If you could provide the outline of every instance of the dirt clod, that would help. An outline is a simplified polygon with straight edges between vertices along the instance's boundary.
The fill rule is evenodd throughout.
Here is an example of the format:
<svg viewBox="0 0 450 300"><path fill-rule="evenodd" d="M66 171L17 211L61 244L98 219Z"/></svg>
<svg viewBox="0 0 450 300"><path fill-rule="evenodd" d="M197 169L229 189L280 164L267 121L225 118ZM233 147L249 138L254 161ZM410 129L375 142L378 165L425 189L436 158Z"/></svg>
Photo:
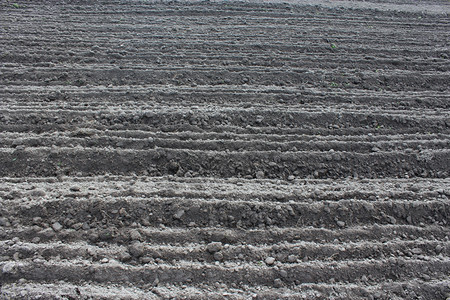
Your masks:
<svg viewBox="0 0 450 300"><path fill-rule="evenodd" d="M128 250L130 254L134 257L139 257L143 255L145 249L143 244L139 242L135 242L129 246Z"/></svg>
<svg viewBox="0 0 450 300"><path fill-rule="evenodd" d="M54 231L58 232L64 227L58 222L56 222L52 224L52 227Z"/></svg>
<svg viewBox="0 0 450 300"><path fill-rule="evenodd" d="M223 246L221 242L211 242L206 246L206 250L211 253L214 253L219 251L222 250Z"/></svg>
<svg viewBox="0 0 450 300"><path fill-rule="evenodd" d="M265 263L268 265L273 265L275 262L275 258L273 257L268 257L265 259Z"/></svg>

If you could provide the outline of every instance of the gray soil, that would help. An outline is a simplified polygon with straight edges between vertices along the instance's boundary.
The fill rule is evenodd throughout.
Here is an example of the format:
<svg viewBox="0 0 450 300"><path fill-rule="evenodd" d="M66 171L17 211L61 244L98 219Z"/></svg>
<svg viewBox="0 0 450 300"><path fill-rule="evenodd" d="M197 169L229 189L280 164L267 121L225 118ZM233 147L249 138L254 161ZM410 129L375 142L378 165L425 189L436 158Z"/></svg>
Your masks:
<svg viewBox="0 0 450 300"><path fill-rule="evenodd" d="M376 0L370 1L183 1L1 1L0 13L0 299L440 299L450 298L450 47L449 1Z"/></svg>

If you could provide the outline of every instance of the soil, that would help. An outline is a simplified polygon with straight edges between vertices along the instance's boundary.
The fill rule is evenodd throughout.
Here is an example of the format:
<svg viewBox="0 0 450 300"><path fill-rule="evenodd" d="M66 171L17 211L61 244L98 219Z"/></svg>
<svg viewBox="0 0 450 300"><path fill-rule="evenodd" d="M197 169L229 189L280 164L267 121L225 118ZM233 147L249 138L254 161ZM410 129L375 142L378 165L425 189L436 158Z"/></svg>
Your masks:
<svg viewBox="0 0 450 300"><path fill-rule="evenodd" d="M450 112L449 75L450 5L448 1L377 0L365 1L166 1L39 1L0 1L0 290L0 299L444 299L450 296Z"/></svg>

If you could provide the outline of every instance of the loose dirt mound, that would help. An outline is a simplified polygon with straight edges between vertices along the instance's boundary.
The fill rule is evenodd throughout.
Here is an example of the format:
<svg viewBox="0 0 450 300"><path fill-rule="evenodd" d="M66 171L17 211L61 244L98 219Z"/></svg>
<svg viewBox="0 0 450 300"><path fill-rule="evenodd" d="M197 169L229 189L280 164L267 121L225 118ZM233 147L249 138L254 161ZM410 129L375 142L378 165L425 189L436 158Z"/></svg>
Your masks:
<svg viewBox="0 0 450 300"><path fill-rule="evenodd" d="M448 2L366 1L297 2L288 4L247 2L25 1L0 3L0 236L0 299L156 299L161 298L230 299L445 299L450 294L450 200L450 148L449 49L450 31Z"/></svg>

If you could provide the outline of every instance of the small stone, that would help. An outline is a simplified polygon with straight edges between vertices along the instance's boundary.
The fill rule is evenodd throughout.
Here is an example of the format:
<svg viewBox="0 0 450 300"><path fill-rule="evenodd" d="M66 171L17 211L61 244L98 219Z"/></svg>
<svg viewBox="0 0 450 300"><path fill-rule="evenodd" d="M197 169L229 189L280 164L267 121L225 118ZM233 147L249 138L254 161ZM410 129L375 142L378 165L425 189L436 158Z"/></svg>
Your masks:
<svg viewBox="0 0 450 300"><path fill-rule="evenodd" d="M220 252L215 252L213 256L216 261L220 261L223 260L223 254Z"/></svg>
<svg viewBox="0 0 450 300"><path fill-rule="evenodd" d="M109 259L108 258L104 258L99 262L104 263L108 263L109 261Z"/></svg>
<svg viewBox="0 0 450 300"><path fill-rule="evenodd" d="M375 146L370 150L373 152L379 152L380 150L381 149Z"/></svg>
<svg viewBox="0 0 450 300"><path fill-rule="evenodd" d="M81 228L84 230L89 230L90 229L90 225L86 222L83 223Z"/></svg>
<svg viewBox="0 0 450 300"><path fill-rule="evenodd" d="M413 248L411 251L412 253L417 255L422 254L423 250L422 252L422 249L418 248Z"/></svg>
<svg viewBox="0 0 450 300"><path fill-rule="evenodd" d="M377 291L372 295L376 298L374 299L378 299L382 297L382 293L379 291Z"/></svg>
<svg viewBox="0 0 450 300"><path fill-rule="evenodd" d="M259 179L264 179L264 178L265 175L263 171L260 171L256 172L256 178Z"/></svg>
<svg viewBox="0 0 450 300"><path fill-rule="evenodd" d="M153 285L156 286L160 283L160 281L158 277L157 276L153 282Z"/></svg>
<svg viewBox="0 0 450 300"><path fill-rule="evenodd" d="M31 196L34 197L42 197L46 196L46 195L45 191L38 189L36 189L31 192L30 193Z"/></svg>
<svg viewBox="0 0 450 300"><path fill-rule="evenodd" d="M388 219L391 224L396 224L397 222L397 220L392 216L387 216Z"/></svg>
<svg viewBox="0 0 450 300"><path fill-rule="evenodd" d="M430 281L431 279L431 277L429 275L425 274L424 274L421 276L423 280L424 279L426 281Z"/></svg>
<svg viewBox="0 0 450 300"><path fill-rule="evenodd" d="M444 247L442 245L438 245L435 247L435 251L438 253L440 253L443 249Z"/></svg>
<svg viewBox="0 0 450 300"><path fill-rule="evenodd" d="M127 261L131 260L131 255L127 252L123 252L125 253L121 253L119 256L119 260L123 262L127 262Z"/></svg>
<svg viewBox="0 0 450 300"><path fill-rule="evenodd" d="M20 260L20 253L19 252L15 252L13 255L13 259L16 261Z"/></svg>
<svg viewBox="0 0 450 300"><path fill-rule="evenodd" d="M80 190L80 187L76 186L72 186L71 188L70 186L70 191L77 192L81 191Z"/></svg>
<svg viewBox="0 0 450 300"><path fill-rule="evenodd" d="M7 227L9 227L11 225L7 218L3 217L0 217L0 226Z"/></svg>
<svg viewBox="0 0 450 300"><path fill-rule="evenodd" d="M135 242L128 249L130 254L135 257L139 257L143 255L144 251L144 246L143 244L139 242Z"/></svg>
<svg viewBox="0 0 450 300"><path fill-rule="evenodd" d="M337 225L342 228L343 227L345 227L345 222L341 221L337 221Z"/></svg>
<svg viewBox="0 0 450 300"><path fill-rule="evenodd" d="M289 261L287 262L293 263L297 261L297 257L294 255L289 255L287 259Z"/></svg>
<svg viewBox="0 0 450 300"><path fill-rule="evenodd" d="M288 177L288 181L293 181L295 178L295 176L291 175L289 176Z"/></svg>
<svg viewBox="0 0 450 300"><path fill-rule="evenodd" d="M58 222L56 222L52 224L52 227L54 231L58 232L64 227Z"/></svg>
<svg viewBox="0 0 450 300"><path fill-rule="evenodd" d="M130 231L130 239L134 241L138 240L142 240L142 237L138 230L134 229Z"/></svg>
<svg viewBox="0 0 450 300"><path fill-rule="evenodd" d="M289 275L288 274L286 270L281 270L280 272L280 276L284 278L285 278Z"/></svg>
<svg viewBox="0 0 450 300"><path fill-rule="evenodd" d="M206 246L206 250L211 253L214 253L219 251L222 250L223 246L221 242L211 242Z"/></svg>
<svg viewBox="0 0 450 300"><path fill-rule="evenodd" d="M44 229L38 232L39 235L49 239L54 237L55 235L54 230L50 228L45 228L47 229Z"/></svg>
<svg viewBox="0 0 450 300"><path fill-rule="evenodd" d="M91 233L90 235L89 233L88 239L92 242L97 242L99 239L99 235L95 233Z"/></svg>
<svg viewBox="0 0 450 300"><path fill-rule="evenodd" d="M279 288L283 286L283 281L280 279L278 278L274 280L274 287Z"/></svg>
<svg viewBox="0 0 450 300"><path fill-rule="evenodd" d="M145 264L150 263L153 259L154 258L147 256L143 256L145 257L141 257L140 262L141 260L141 263Z"/></svg>
<svg viewBox="0 0 450 300"><path fill-rule="evenodd" d="M73 223L71 227L76 230L78 230L83 227L81 226L84 224L80 223L75 223L74 225Z"/></svg>
<svg viewBox="0 0 450 300"><path fill-rule="evenodd" d="M179 169L180 167L178 163L173 161L168 164L168 169L171 173L175 174Z"/></svg>
<svg viewBox="0 0 450 300"><path fill-rule="evenodd" d="M14 263L9 262L7 263L3 266L2 271L3 274L12 273L13 270L15 265Z"/></svg>
<svg viewBox="0 0 450 300"><path fill-rule="evenodd" d="M34 237L32 240L33 243L39 243L40 242L40 238L38 237Z"/></svg>
<svg viewBox="0 0 450 300"><path fill-rule="evenodd" d="M177 220L181 219L181 218L185 213L186 212L182 209L181 209L177 211L173 216L174 219L179 219Z"/></svg>
<svg viewBox="0 0 450 300"><path fill-rule="evenodd" d="M268 265L273 265L275 262L275 258L271 257L267 257L265 260L265 263Z"/></svg>
<svg viewBox="0 0 450 300"><path fill-rule="evenodd" d="M105 229L100 232L98 237L102 240L110 240L114 237L114 233L113 231L109 229Z"/></svg>

